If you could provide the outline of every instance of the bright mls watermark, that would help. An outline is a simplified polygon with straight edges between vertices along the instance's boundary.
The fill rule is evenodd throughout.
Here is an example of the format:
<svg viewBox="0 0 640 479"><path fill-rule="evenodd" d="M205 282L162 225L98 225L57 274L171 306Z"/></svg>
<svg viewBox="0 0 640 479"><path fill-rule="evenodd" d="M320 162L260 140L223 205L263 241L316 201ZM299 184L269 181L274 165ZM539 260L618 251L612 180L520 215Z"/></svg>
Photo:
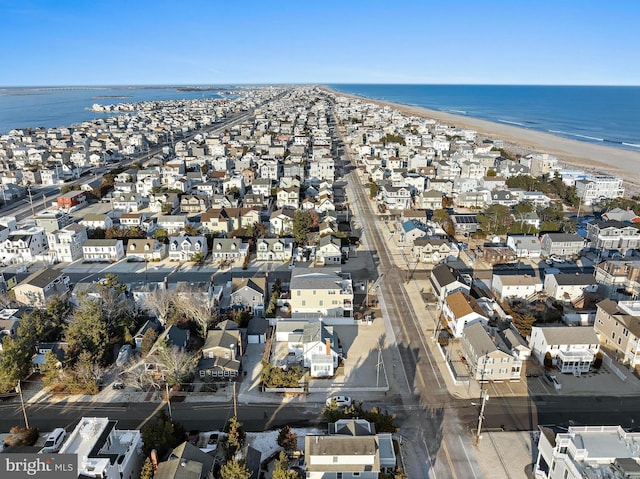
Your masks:
<svg viewBox="0 0 640 479"><path fill-rule="evenodd" d="M77 454L27 454L9 453L0 455L0 478L5 479L77 479Z"/></svg>

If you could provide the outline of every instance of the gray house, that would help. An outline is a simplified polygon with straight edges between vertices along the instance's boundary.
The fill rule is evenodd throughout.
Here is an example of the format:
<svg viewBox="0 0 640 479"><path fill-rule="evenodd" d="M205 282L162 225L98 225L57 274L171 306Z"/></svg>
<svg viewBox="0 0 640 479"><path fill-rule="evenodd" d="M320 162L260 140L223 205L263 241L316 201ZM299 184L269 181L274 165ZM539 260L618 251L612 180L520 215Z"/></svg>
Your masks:
<svg viewBox="0 0 640 479"><path fill-rule="evenodd" d="M264 313L267 285L266 278L232 278L231 300L230 304L233 309L240 309L250 312L255 316L262 316Z"/></svg>

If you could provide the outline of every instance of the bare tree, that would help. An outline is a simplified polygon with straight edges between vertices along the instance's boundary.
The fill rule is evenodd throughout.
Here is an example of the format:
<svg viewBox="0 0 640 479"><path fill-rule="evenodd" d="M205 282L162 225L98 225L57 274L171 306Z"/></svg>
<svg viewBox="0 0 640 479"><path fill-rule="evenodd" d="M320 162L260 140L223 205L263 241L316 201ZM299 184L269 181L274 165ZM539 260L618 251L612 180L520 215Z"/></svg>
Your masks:
<svg viewBox="0 0 640 479"><path fill-rule="evenodd" d="M173 305L172 297L169 291L163 285L152 292L144 296L141 305L142 309L157 317L160 323L164 326L167 321Z"/></svg>
<svg viewBox="0 0 640 479"><path fill-rule="evenodd" d="M208 293L194 290L189 288L185 288L175 291L173 300L177 308L190 320L194 321L200 328L202 337L206 339L208 328L218 317L218 308L214 303L213 299L209 297Z"/></svg>
<svg viewBox="0 0 640 479"><path fill-rule="evenodd" d="M147 359L147 363L151 360L155 361L159 372L164 376L164 381L170 385L179 384L187 380L194 371L196 367L197 358L194 354L181 349L175 346L171 346L164 342L156 346Z"/></svg>

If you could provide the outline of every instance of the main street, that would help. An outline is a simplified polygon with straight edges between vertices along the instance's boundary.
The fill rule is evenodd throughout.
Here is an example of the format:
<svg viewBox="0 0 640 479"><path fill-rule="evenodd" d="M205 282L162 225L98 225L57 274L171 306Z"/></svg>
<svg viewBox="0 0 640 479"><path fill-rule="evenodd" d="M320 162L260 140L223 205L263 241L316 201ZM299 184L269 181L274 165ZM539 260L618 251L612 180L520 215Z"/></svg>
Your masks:
<svg viewBox="0 0 640 479"><path fill-rule="evenodd" d="M362 225L362 239L376 267L373 279L377 281L378 294L387 324L387 343L389 348L396 350L398 367L393 372L400 383L402 406L408 414L407 419L400 424L403 435L409 438L420 455L419 463L423 465L423 477L442 478L478 478L479 470L471 451L467 431L458 420L456 411L447 407L451 399L432 357L418 323L421 319L417 318L407 295L406 272L396 266L390 254L384 232L377 228L377 217L373 212L367 193L358 173L356 166L341 138L337 138L337 151L345 155L346 163L344 167L348 194L354 215Z"/></svg>

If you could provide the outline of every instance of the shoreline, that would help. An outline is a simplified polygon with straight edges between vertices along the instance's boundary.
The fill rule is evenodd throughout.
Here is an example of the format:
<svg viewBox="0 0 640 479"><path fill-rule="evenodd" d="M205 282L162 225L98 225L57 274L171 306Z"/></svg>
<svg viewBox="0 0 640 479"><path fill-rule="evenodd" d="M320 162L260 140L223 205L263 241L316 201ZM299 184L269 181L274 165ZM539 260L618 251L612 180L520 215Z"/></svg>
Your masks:
<svg viewBox="0 0 640 479"><path fill-rule="evenodd" d="M335 95L356 99L363 102L391 107L407 115L438 120L443 123L477 131L478 135L503 140L505 150L520 154L529 153L547 153L557 157L559 164L566 167L572 167L592 173L602 173L622 178L625 189L625 196L630 191L640 191L640 152L589 143L557 136L552 134L501 123L414 106L373 99L345 93L323 86L322 88Z"/></svg>

